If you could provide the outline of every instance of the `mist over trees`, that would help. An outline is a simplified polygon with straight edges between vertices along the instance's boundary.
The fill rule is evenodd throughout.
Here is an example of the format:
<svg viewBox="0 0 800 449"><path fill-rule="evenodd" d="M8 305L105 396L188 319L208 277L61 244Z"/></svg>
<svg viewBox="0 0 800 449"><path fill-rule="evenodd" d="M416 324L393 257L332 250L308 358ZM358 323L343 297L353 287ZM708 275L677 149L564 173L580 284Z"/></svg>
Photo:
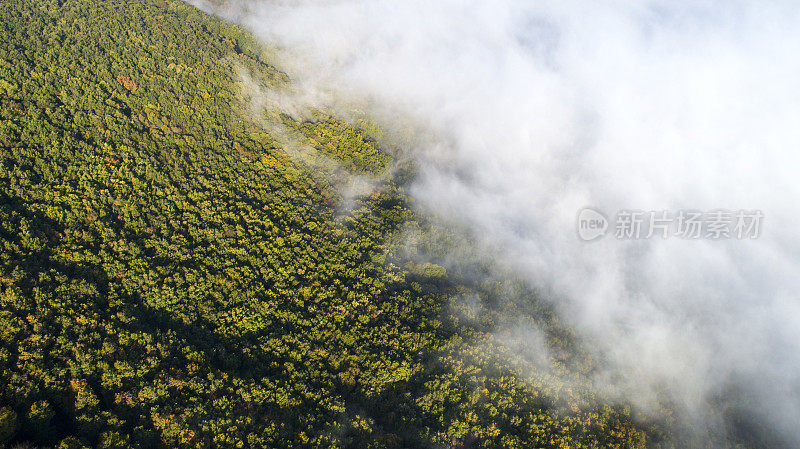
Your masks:
<svg viewBox="0 0 800 449"><path fill-rule="evenodd" d="M757 439L756 447L799 447L800 439L795 417L800 415L800 336L798 284L800 236L795 229L800 185L795 180L800 164L797 152L800 93L795 83L800 57L786 46L800 39L800 9L795 2L782 0L765 3L714 0L705 2L583 2L495 0L427 2L423 0L249 1L195 2L252 30L262 41L279 49L281 67L318 103L346 113L350 107L366 111L387 129L414 128L398 138L419 163L417 175L407 189L415 209L467 231L475 238L451 252L447 260L461 261L476 255L498 262L537 288L600 364L590 375L595 385L638 410L658 410L666 397L674 406L674 417L686 425L681 433L697 436L681 447L728 447L731 434ZM681 211L745 210L763 212L763 232L753 239L684 238L679 231ZM664 238L630 238L616 233L626 210L671 213L675 233ZM588 244L576 236L576 213L588 207L617 222L606 236ZM536 360L543 352L532 350L541 330L515 323L497 330L518 353Z"/></svg>
<svg viewBox="0 0 800 449"><path fill-rule="evenodd" d="M249 81L268 92L297 87L262 44L247 31L176 0L16 0L0 6L0 448L544 448L683 448L674 408L666 401L648 415L596 391L590 379L606 363L589 353L553 307L521 279L479 259L445 260L453 248L468 248L476 242L415 209L409 183L419 167L380 144L374 128L319 109L302 118L252 101ZM773 440L745 421L724 440L727 447L763 447ZM336 174L308 163L291 146L301 144L336 166ZM511 328L536 329L535 339L513 341L497 331ZM370 191L353 195L341 189L343 178L365 180Z"/></svg>
<svg viewBox="0 0 800 449"><path fill-rule="evenodd" d="M290 81L266 59L266 52L245 32L178 1L19 1L0 4L0 338L0 444L10 447L106 448L149 447L377 447L642 447L647 439L665 436L635 423L624 406L604 405L585 392L516 372L491 340L493 310L472 311L461 299L478 294L500 307L514 307L498 281L468 282L434 264L400 258L401 229L431 229L408 205L403 186L388 173L391 158L364 131L334 117L299 122L284 116L285 124L352 173L376 177L375 188L343 216L336 209L342 196L327 179L289 157L276 139L248 114L237 71L243 68L276 89ZM560 338L553 320L553 346L571 347L568 333Z"/></svg>

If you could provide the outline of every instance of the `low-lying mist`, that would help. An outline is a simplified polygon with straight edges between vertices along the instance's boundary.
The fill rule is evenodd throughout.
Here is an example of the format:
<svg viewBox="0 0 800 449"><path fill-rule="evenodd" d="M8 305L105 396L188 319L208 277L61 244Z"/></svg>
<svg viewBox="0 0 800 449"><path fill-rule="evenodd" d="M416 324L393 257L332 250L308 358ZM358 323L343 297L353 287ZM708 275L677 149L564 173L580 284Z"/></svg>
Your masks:
<svg viewBox="0 0 800 449"><path fill-rule="evenodd" d="M358 104L387 127L411 122L427 133L404 141L421 169L412 191L418 205L437 217L466 226L494 256L536 285L608 366L593 379L598 389L645 411L665 397L676 407L697 446L723 445L726 433L762 432L775 438L772 444L800 447L800 232L800 182L800 6L795 2L702 1L698 2L643 2L330 0L243 2L223 11L281 50L282 66L303 90L323 93L329 107ZM759 210L765 215L757 239L614 238L613 222L607 236L586 243L576 233L577 212L588 205L612 218L620 210ZM739 420L732 423L726 418L732 410Z"/></svg>

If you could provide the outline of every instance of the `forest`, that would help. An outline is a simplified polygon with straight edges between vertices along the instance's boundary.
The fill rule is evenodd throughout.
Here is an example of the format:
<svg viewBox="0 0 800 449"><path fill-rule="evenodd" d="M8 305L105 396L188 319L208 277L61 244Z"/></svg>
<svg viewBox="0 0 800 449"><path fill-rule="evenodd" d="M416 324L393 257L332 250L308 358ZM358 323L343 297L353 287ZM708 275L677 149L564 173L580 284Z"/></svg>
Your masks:
<svg viewBox="0 0 800 449"><path fill-rule="evenodd" d="M345 175L371 178L375 186L348 206L332 178L291 155L284 140L252 114L239 74L244 70L268 87L276 89L292 83L249 32L175 0L17 0L0 2L0 403L0 446L15 448L599 448L671 447L667 423L638 417L626 405L608 401L579 386L595 362L583 353L555 314L518 280L474 277L409 254L401 236L411 228L437 242L454 238L414 210L404 188L415 167L402 168L365 127L322 113L310 120L281 116L284 128L339 165ZM527 318L545 325L558 374L519 364L491 333L503 316L513 316L515 308L539 311ZM480 298L480 311L463 298Z"/></svg>

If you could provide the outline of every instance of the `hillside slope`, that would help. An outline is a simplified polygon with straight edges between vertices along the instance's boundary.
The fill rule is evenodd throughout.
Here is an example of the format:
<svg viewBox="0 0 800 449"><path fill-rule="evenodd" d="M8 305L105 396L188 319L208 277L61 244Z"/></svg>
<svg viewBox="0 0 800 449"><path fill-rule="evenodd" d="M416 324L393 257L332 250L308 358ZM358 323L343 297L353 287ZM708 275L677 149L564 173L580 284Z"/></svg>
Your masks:
<svg viewBox="0 0 800 449"><path fill-rule="evenodd" d="M39 447L473 447L641 447L645 435L623 410L572 397L568 389L524 380L491 349L490 324L468 325L454 315L452 301L471 289L432 265L420 267L389 257L391 236L418 218L407 206L401 186L383 180L344 217L336 211L341 198L332 184L291 158L267 130L249 117L237 71L244 69L267 85L276 87L289 82L246 33L177 1L67 0L19 0L0 4L0 378L0 444ZM390 160L365 133L333 118L294 125L353 173L384 173Z"/></svg>

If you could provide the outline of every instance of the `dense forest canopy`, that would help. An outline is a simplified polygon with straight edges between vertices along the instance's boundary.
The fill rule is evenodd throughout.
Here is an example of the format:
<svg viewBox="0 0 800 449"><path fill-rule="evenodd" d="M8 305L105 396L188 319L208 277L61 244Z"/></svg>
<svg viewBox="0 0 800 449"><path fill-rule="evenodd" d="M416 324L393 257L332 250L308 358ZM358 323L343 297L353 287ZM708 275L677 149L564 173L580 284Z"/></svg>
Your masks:
<svg viewBox="0 0 800 449"><path fill-rule="evenodd" d="M404 258L398 242L409 227L430 234L431 226L409 207L402 179L410 170L392 170L392 157L362 128L328 115L302 120L283 115L282 125L354 176L372 177L375 187L345 210L339 207L344 198L330 178L297 160L253 113L242 93L241 70L273 89L291 83L248 33L178 1L66 0L15 0L0 3L0 384L0 443L10 447L382 448L405 447L546 448L634 448L667 444L667 434L633 419L627 407L604 403L588 390L578 392L551 374L522 371L490 334L501 309L506 317L523 301L550 330L550 343L563 356L552 362L577 379L591 366L546 306L537 306L533 294L513 281L469 280L432 263ZM462 298L479 297L489 306L476 312Z"/></svg>

